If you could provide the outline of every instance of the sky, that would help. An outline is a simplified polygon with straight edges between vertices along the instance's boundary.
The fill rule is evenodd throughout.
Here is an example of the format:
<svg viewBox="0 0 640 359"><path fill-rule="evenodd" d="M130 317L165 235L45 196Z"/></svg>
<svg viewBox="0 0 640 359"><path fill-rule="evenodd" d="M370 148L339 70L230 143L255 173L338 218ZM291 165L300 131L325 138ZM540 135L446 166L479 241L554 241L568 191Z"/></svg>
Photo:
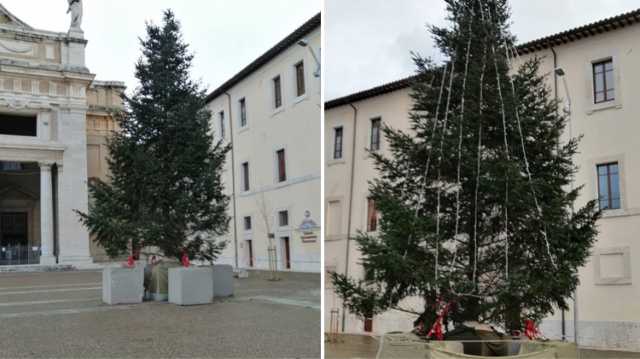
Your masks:
<svg viewBox="0 0 640 359"><path fill-rule="evenodd" d="M181 22L185 39L195 54L193 77L201 80L210 91L226 81L321 10L320 0L271 0L267 1L259 0L84 0L84 13L83 28L87 41L86 61L89 69L99 80L124 81L131 91L137 84L134 75L134 65L140 54L139 37L145 36L145 21L152 21L159 25L164 9L172 8ZM34 28L60 32L65 32L69 29L70 17L66 12L68 7L67 0L0 0L1 4L16 16Z"/></svg>
<svg viewBox="0 0 640 359"><path fill-rule="evenodd" d="M445 4L443 0L325 0L324 24L325 28L324 64L325 96L328 100L412 75L415 69L410 55L411 51L440 60L441 56L435 48L430 34L426 30L426 24L445 26ZM512 16L512 32L522 43L640 8L640 1L636 0L511 0Z"/></svg>

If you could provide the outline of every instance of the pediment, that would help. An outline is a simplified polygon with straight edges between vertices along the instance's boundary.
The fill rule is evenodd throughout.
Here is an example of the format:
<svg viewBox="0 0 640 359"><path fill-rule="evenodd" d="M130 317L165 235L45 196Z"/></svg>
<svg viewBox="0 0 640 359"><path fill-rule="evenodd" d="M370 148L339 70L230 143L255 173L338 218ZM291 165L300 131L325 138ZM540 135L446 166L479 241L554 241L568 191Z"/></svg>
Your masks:
<svg viewBox="0 0 640 359"><path fill-rule="evenodd" d="M0 3L0 26L5 26L26 29L33 29L33 28L18 18L10 12Z"/></svg>
<svg viewBox="0 0 640 359"><path fill-rule="evenodd" d="M0 200L27 200L32 201L38 199L38 196L28 191L16 186L11 186L0 190Z"/></svg>

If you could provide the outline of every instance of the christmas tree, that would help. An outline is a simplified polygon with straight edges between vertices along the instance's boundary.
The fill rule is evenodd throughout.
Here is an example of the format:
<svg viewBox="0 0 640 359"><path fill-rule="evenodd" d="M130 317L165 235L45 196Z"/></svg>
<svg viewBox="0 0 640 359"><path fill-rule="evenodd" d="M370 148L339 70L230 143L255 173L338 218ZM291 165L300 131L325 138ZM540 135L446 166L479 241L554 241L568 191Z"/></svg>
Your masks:
<svg viewBox="0 0 640 359"><path fill-rule="evenodd" d="M504 325L509 329L522 329L524 320L539 321L557 308L567 308L568 301L578 284L578 268L585 264L597 235L596 222L600 215L595 200L578 209L574 205L581 189L572 185L572 178L577 170L572 161L579 139L560 140L567 122L540 72L540 59L521 60L514 47L515 39L509 32L510 11L506 0L446 0L450 27L430 27L437 46L449 60L440 65L415 54L417 75L412 86L411 130L404 132L386 127L384 131L390 154L371 153L379 176L370 183L370 193L381 215L379 232L374 235L359 234L356 239L367 278L356 279L332 272L336 291L350 311L367 318L390 309L411 312L419 316L418 322L429 329L446 303L448 309L447 320L457 325L470 321ZM422 310L401 308L401 300L417 296L425 301Z"/></svg>
<svg viewBox="0 0 640 359"><path fill-rule="evenodd" d="M193 57L182 37L179 24L171 11L165 11L162 26L147 24L147 37L141 41L142 55L136 66L136 76L140 83L132 97L125 97L125 111L118 116L119 131L115 132L108 142L110 177L108 183L97 181L90 184L91 203L88 213L80 213L81 220L111 257L115 257L140 248L158 249L166 257L179 259L186 253L190 259L214 261L227 243L216 241L215 237L226 233L229 221L227 210L229 199L223 192L221 177L228 147L221 142L214 143L209 122L211 114L206 107L206 94L199 83L190 79L190 70Z"/></svg>

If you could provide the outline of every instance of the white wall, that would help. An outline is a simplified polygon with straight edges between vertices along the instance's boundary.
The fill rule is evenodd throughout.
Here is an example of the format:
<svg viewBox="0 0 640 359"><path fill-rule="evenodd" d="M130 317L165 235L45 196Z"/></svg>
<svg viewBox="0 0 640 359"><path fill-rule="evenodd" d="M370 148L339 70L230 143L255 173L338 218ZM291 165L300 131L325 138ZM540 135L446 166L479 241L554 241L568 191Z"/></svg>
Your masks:
<svg viewBox="0 0 640 359"><path fill-rule="evenodd" d="M263 214L267 214L269 225L275 233L275 241L280 262L279 268L284 269L281 237L290 237L292 271L307 272L320 272L321 261L319 229L315 242L304 243L298 229L304 218L305 211L310 211L312 219L319 225L321 206L320 190L321 186L320 134L320 79L313 76L317 66L308 49L294 45L230 89L235 159L236 182L237 224L224 239L231 242L219 261L234 265L234 230L237 234L239 268L249 268L247 240L252 239L255 269L268 269L268 245L267 232ZM229 98L223 95L208 103L212 113L212 128L216 139L220 139L220 125L219 112L224 110L225 116L226 141L230 141ZM295 93L296 85L294 65L304 60L306 94L298 98ZM283 183L276 182L276 151L285 148L287 181ZM274 110L272 78L281 76L283 104L282 108ZM242 193L241 165L245 162L250 162L250 191ZM232 195L231 156L229 154L224 177L227 194ZM320 28L305 36L317 54L320 49ZM281 229L276 226L277 212L282 210L289 211L289 226ZM239 101L242 97L246 100L247 112L247 126L240 129L240 110ZM244 216L252 216L252 232L244 232ZM230 207L230 216L233 209L233 202Z"/></svg>
<svg viewBox="0 0 640 359"><path fill-rule="evenodd" d="M640 266L638 260L640 253L640 189L640 138L639 103L636 98L640 81L640 49L638 40L640 36L640 26L635 25L561 46L556 48L558 66L565 70L572 102L572 126L573 136L583 136L575 162L580 168L575 180L576 186L585 186L576 206L583 206L587 201L598 198L596 165L617 161L621 167L620 181L622 200L622 210L606 211L597 225L600 233L592 251L593 255L585 267L580 270L581 285L578 290L578 336L580 343L586 346L640 350ZM616 101L599 106L593 105L592 63L606 58L614 58ZM561 313L557 313L542 326L550 336L559 337L561 333ZM547 73L553 69L553 54L549 49L535 54L544 58L542 72ZM627 265L630 279L619 281L603 278L611 284L603 284L599 274L621 275ZM567 336L573 340L573 308L566 313ZM560 80L558 94L561 99L567 98ZM596 265L601 252L604 256L599 273ZM553 89L553 76L548 76L549 86ZM615 257L605 253L622 253Z"/></svg>
<svg viewBox="0 0 640 359"><path fill-rule="evenodd" d="M408 115L412 105L408 88L353 103L357 110L355 121L355 158L354 155L354 117L356 113L352 107L347 105L329 109L325 111L325 228L332 227L326 221L336 217L329 211L341 205L339 210L342 214L341 230L325 235L325 270L345 273L345 265L347 256L348 218L350 197L349 193L351 174L352 159L355 160L353 183L353 202L351 212L351 238L355 237L359 231L366 231L367 207L367 200L369 192L368 181L376 177L377 173L367 151L370 145L371 119L380 118L384 124L397 129L408 130L409 126ZM391 331L408 331L412 329L413 317L399 312L390 312L374 318L373 325L374 333L382 334ZM330 287L331 283L327 279L325 290L325 324L328 329L332 309L339 309L342 316L342 304ZM364 274L360 262L360 254L355 241L351 241L349 248L349 275L356 278L362 278ZM343 127L343 155L341 160L334 159L335 127ZM345 331L349 333L363 333L363 321L352 315L347 315ZM403 303L409 307L419 305L415 299ZM380 150L384 153L388 153L384 139Z"/></svg>

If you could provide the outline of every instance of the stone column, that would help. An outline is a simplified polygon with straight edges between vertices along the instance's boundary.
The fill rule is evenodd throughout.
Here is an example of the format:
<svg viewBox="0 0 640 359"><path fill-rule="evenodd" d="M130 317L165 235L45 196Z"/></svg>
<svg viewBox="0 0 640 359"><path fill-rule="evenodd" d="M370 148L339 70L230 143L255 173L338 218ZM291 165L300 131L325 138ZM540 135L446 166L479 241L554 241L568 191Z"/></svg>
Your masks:
<svg viewBox="0 0 640 359"><path fill-rule="evenodd" d="M41 228L41 252L40 265L56 265L56 259L53 254L53 237L54 239L53 213L52 163L42 162L44 163L39 163L40 169L40 206Z"/></svg>

